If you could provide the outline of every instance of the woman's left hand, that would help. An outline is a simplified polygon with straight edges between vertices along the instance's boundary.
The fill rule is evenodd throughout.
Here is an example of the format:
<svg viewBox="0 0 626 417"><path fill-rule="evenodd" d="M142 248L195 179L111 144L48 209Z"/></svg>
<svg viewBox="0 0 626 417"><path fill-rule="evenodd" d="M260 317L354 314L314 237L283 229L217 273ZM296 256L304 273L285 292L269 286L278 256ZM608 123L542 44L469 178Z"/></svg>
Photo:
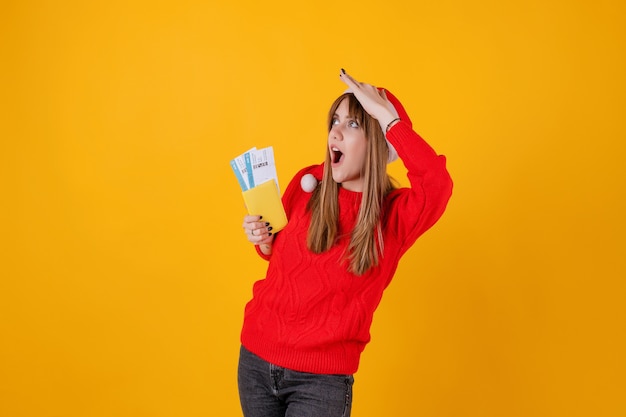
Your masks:
<svg viewBox="0 0 626 417"><path fill-rule="evenodd" d="M374 86L369 84L356 81L353 77L347 74L342 68L340 78L348 87L363 107L365 111L373 117L376 118L384 131L388 124L398 117L398 114L392 103L387 98L384 90L380 91Z"/></svg>

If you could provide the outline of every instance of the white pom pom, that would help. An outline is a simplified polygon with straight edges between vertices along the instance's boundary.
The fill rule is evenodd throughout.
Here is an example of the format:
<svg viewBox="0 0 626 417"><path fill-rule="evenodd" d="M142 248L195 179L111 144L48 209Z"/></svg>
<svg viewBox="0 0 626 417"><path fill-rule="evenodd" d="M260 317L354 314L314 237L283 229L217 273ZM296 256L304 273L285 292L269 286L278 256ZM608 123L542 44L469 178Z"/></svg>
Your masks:
<svg viewBox="0 0 626 417"><path fill-rule="evenodd" d="M310 193L314 191L318 183L317 179L311 174L305 174L301 179L301 187L305 192Z"/></svg>

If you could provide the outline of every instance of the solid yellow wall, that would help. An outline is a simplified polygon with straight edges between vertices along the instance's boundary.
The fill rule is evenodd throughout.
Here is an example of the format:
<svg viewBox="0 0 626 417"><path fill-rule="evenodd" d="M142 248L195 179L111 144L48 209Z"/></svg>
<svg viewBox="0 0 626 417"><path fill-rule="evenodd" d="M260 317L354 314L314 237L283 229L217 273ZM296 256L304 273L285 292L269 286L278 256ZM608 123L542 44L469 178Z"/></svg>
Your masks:
<svg viewBox="0 0 626 417"><path fill-rule="evenodd" d="M446 215L407 254L374 320L373 337L356 376L354 416L620 416L626 414L626 246L624 241L626 129L625 5L618 1L419 2L399 1L322 2L311 2L117 2L79 2L23 1L5 3L0 19L2 99L0 108L2 225L0 299L0 417L239 416L236 367L241 316L253 282L263 276L265 265L253 252L240 230L244 207L228 160L253 146L274 146L283 188L298 168L323 159L326 109L344 87L337 77L342 66L359 78L388 88L401 98L419 132L447 159L456 187ZM395 177L406 183L401 162L390 168Z"/></svg>

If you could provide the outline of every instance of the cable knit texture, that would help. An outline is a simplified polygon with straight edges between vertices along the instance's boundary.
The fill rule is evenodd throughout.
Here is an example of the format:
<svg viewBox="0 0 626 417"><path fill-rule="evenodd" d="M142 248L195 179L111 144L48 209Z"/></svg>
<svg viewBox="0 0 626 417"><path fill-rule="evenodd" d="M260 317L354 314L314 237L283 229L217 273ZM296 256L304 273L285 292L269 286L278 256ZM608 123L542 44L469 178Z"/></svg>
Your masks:
<svg viewBox="0 0 626 417"><path fill-rule="evenodd" d="M275 236L272 256L264 256L257 247L257 253L269 262L266 278L256 282L253 288L253 298L246 306L241 341L246 348L267 361L279 366L303 372L330 374L354 374L358 368L360 355L370 339L370 325L385 288L389 285L401 257L421 235L442 216L452 191L452 181L446 169L446 158L437 154L411 127L409 123L402 121L390 128L387 138L396 149L407 170L411 188L398 188L387 195L384 202L382 223L384 243L384 252L378 266L359 276L349 273L344 257L361 201L362 194L339 188L339 240L330 250L320 254L313 253L305 246L311 217L305 208L311 195L300 188L300 178L310 172L318 179L322 178L323 164L302 169L289 184L283 196L283 201L289 222L286 228Z"/></svg>

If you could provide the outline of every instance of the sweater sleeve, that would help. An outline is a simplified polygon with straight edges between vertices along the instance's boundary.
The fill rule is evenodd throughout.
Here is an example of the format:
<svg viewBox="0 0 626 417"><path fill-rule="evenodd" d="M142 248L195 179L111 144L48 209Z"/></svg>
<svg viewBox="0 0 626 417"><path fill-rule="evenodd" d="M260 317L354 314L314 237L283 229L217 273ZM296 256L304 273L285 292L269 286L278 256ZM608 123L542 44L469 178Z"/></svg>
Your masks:
<svg viewBox="0 0 626 417"><path fill-rule="evenodd" d="M408 123L400 121L389 130L387 138L395 148L407 170L407 174L410 184L410 189L402 188L391 192L388 198L388 210L385 226L395 231L398 239L405 251L416 241L418 237L434 225L443 213L451 196L453 184L450 176L446 168L446 160L445 156L437 154L431 146L414 131Z"/></svg>

